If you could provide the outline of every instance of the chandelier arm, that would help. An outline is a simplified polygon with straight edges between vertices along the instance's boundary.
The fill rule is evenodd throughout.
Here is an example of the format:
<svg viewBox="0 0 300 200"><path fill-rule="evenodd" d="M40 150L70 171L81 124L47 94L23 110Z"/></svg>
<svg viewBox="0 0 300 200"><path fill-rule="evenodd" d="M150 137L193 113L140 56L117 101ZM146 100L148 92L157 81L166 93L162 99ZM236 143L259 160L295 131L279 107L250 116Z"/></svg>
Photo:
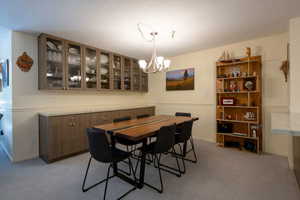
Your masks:
<svg viewBox="0 0 300 200"><path fill-rule="evenodd" d="M154 38L150 40L146 38L144 33L141 27L142 23L138 23L137 26L138 30L140 33L143 39L149 42L152 42ZM152 30L153 32L153 28L149 26Z"/></svg>

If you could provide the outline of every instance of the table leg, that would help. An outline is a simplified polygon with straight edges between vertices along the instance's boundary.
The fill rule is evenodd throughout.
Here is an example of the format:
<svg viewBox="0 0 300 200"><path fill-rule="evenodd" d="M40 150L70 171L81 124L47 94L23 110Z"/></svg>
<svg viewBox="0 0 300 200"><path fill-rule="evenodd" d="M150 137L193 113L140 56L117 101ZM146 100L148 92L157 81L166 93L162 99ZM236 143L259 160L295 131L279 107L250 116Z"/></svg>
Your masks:
<svg viewBox="0 0 300 200"><path fill-rule="evenodd" d="M144 139L143 142L141 152L142 150L142 154L140 159L141 159L140 171L140 175L139 180L138 188L141 188L139 189L143 188L144 184L145 171L146 163L146 153L145 149L147 144L147 139Z"/></svg>

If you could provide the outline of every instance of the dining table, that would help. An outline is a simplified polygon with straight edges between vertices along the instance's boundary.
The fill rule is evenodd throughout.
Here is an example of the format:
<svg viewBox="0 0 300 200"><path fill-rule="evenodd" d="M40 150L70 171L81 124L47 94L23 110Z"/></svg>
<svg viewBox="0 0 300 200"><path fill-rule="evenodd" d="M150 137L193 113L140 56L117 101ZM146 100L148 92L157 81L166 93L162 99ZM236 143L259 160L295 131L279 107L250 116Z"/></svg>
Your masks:
<svg viewBox="0 0 300 200"><path fill-rule="evenodd" d="M119 172L117 163L113 163L113 167L114 175L131 184L135 186L140 189L144 187L144 182L146 162L146 153L145 149L147 144L148 138L155 136L161 127L170 125L174 124L179 125L191 120L195 121L199 119L196 117L172 116L173 115L156 115L137 119L133 119L120 122L111 123L99 125L94 126L93 128L104 130L111 138L111 144L114 149L116 144L115 139L117 137L123 138L135 142L139 142L142 144L141 149L141 155L140 159L141 163L139 173L140 171L139 177L135 180ZM186 146L186 144L183 145Z"/></svg>

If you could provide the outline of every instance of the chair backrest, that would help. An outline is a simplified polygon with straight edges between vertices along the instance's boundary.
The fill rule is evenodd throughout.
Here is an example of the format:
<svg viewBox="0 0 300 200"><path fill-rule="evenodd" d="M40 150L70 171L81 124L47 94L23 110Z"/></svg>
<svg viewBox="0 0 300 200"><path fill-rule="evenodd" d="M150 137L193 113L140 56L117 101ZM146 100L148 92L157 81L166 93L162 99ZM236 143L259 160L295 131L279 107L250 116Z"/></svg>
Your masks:
<svg viewBox="0 0 300 200"><path fill-rule="evenodd" d="M166 152L171 148L172 148L175 142L175 136L176 126L175 124L168 126L162 126L158 132L155 145L154 146L154 153L162 153Z"/></svg>
<svg viewBox="0 0 300 200"><path fill-rule="evenodd" d="M104 130L93 128L87 128L87 132L89 148L90 153L92 157L98 161L103 162L111 162L112 160L112 151L105 132Z"/></svg>
<svg viewBox="0 0 300 200"><path fill-rule="evenodd" d="M187 117L191 117L191 113L177 112L176 111L175 116L182 116Z"/></svg>
<svg viewBox="0 0 300 200"><path fill-rule="evenodd" d="M131 117L130 116L126 116L126 117L117 118L113 120L114 123L119 122L130 120L131 120Z"/></svg>
<svg viewBox="0 0 300 200"><path fill-rule="evenodd" d="M186 141L190 139L192 132L193 120L189 120L191 121L184 122L180 127L181 132L179 136L181 140L182 141Z"/></svg>
<svg viewBox="0 0 300 200"><path fill-rule="evenodd" d="M139 115L138 114L137 119L148 117L151 116L149 114L145 114L143 115Z"/></svg>

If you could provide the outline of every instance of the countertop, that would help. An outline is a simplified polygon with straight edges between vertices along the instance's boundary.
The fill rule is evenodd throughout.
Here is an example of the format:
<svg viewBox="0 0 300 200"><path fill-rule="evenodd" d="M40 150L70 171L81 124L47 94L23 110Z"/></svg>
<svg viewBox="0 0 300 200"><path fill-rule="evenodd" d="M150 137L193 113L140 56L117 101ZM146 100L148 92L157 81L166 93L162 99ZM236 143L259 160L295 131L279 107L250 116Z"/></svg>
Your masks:
<svg viewBox="0 0 300 200"><path fill-rule="evenodd" d="M86 113L101 112L107 111L122 110L133 109L150 107L154 107L154 105L139 105L135 106L127 106L129 107L123 106L118 106L104 107L98 108L100 107L95 108L89 107L88 108L74 109L53 110L49 111L41 112L38 114L40 115L48 117L53 116L69 115L76 114L82 114Z"/></svg>

